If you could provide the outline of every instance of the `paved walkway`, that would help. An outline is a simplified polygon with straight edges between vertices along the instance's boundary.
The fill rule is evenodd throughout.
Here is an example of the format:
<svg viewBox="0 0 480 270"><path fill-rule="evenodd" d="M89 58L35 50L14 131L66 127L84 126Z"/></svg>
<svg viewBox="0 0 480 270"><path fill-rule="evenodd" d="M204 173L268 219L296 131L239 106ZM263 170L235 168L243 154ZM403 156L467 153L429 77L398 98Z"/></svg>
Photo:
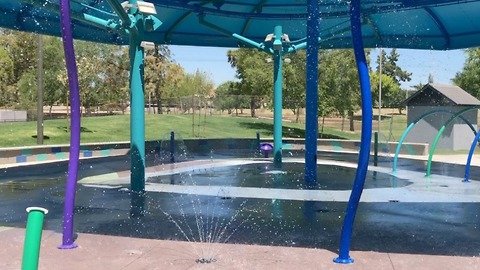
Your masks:
<svg viewBox="0 0 480 270"><path fill-rule="evenodd" d="M292 270L324 269L339 270L345 269L372 270L444 270L461 270L480 269L480 257L435 256L354 251L350 254L355 260L354 264L344 265L333 263L332 259L338 255L328 250L301 248L230 244L205 244L174 241L155 240L87 234L80 234L77 241L79 247L71 250L60 250L55 247L61 242L61 235L51 231L44 231L41 246L39 262L39 269L50 270L81 270L85 269L112 270L124 270L187 269L232 269ZM0 228L0 270L17 270L21 268L24 236L24 229L10 228ZM211 251L216 261L212 263L198 263L194 260L202 257L202 252Z"/></svg>

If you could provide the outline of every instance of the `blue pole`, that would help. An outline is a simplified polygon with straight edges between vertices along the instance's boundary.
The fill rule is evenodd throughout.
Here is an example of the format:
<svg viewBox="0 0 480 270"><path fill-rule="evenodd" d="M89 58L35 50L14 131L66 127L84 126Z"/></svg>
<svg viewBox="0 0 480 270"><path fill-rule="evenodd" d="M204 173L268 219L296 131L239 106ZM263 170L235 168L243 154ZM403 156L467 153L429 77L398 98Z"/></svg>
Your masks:
<svg viewBox="0 0 480 270"><path fill-rule="evenodd" d="M307 5L307 11L309 15L307 19L307 37L306 60L306 119L305 128L306 132L305 139L305 184L307 188L312 188L317 186L317 148L318 126L318 56L319 44L318 46L319 32L318 28L320 21L318 1L314 0L308 0Z"/></svg>
<svg viewBox="0 0 480 270"><path fill-rule="evenodd" d="M144 206L145 180L145 142L144 87L144 50L140 44L143 38L144 29L143 28L143 15L137 12L136 4L137 0L131 0L128 2L134 6L130 8L129 13L135 16L136 21L137 33L131 33L130 38L129 52L130 60L130 89L131 107L130 124L131 146L131 178L130 182L131 186L131 216L141 216L143 212Z"/></svg>
<svg viewBox="0 0 480 270"><path fill-rule="evenodd" d="M173 163L175 162L174 152L175 150L175 136L174 131L171 131L170 136L170 162Z"/></svg>
<svg viewBox="0 0 480 270"><path fill-rule="evenodd" d="M378 164L378 132L374 132L374 166L377 166Z"/></svg>
<svg viewBox="0 0 480 270"><path fill-rule="evenodd" d="M365 56L361 30L360 0L352 0L350 5L352 33L353 43L360 83L362 106L362 123L361 144L360 148L358 166L353 187L347 207L342 230L339 257L334 259L334 262L346 264L353 263L354 260L349 256L350 244L355 216L363 189L369 161L373 114L372 109L371 90L367 62Z"/></svg>
<svg viewBox="0 0 480 270"><path fill-rule="evenodd" d="M278 168L282 166L282 45L282 26L274 26L274 33L275 39L273 43L274 51L274 114L274 167ZM280 46L278 49L278 43Z"/></svg>
<svg viewBox="0 0 480 270"><path fill-rule="evenodd" d="M471 146L467 160L465 172L465 177L464 182L470 182L469 180L469 176L471 160L472 159L475 147L477 144L480 137L480 130L479 130L476 135L471 145Z"/></svg>
<svg viewBox="0 0 480 270"><path fill-rule="evenodd" d="M465 175L464 182L470 182L469 180L470 166L472 157L476 146L480 137L480 130L479 130L476 135L471 145L471 146L467 160L465 171Z"/></svg>

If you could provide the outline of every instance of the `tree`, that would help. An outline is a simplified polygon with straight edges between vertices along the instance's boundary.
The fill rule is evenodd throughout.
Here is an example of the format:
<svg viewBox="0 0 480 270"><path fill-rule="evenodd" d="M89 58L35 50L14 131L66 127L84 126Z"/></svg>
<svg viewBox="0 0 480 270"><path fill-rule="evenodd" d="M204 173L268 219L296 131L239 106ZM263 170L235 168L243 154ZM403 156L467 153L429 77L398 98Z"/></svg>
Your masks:
<svg viewBox="0 0 480 270"><path fill-rule="evenodd" d="M108 45L82 41L75 41L76 54L76 58L78 73L78 79L80 94L80 100L81 104L85 109L86 114L90 115L93 108L97 106L106 99L108 95L105 90L105 60L112 48ZM57 77L61 81L65 87L68 85L66 72L65 71Z"/></svg>
<svg viewBox="0 0 480 270"><path fill-rule="evenodd" d="M393 79L393 78L385 74L382 74L382 107L395 107L398 103L397 98L401 92L400 87ZM379 73L371 73L370 76L372 95L372 100L376 107L378 107L379 95Z"/></svg>
<svg viewBox="0 0 480 270"><path fill-rule="evenodd" d="M232 114L234 109L237 116L238 114L238 109L249 108L249 98L245 96L239 95L239 82L227 81L218 86L215 91L215 95L214 104L216 108L222 111L227 110L228 114Z"/></svg>
<svg viewBox="0 0 480 270"><path fill-rule="evenodd" d="M168 47L163 45L155 45L155 48L152 50L147 50L147 54L145 58L145 92L150 94L154 92L154 97L156 101L157 109L157 113L161 114L163 113L162 106L162 100L164 93L165 87L169 78L172 79L172 74L168 72L171 71L171 53ZM179 81L178 76L173 80Z"/></svg>
<svg viewBox="0 0 480 270"><path fill-rule="evenodd" d="M453 80L454 83L475 97L480 99L480 48L471 48L465 50L466 55L466 59L463 68L461 72L457 72Z"/></svg>
<svg viewBox="0 0 480 270"><path fill-rule="evenodd" d="M13 81L14 77L14 62L10 57L8 53L4 48L0 47L0 78L2 78L0 81L0 106L4 106L8 105L11 98L11 90L10 86Z"/></svg>
<svg viewBox="0 0 480 270"><path fill-rule="evenodd" d="M235 50L229 50L227 53L229 63L236 69L236 76L239 80L239 90L244 95L249 95L251 98L250 107L251 113L251 117L255 117L256 115L255 109L259 106L260 98L268 93L272 92L273 86L273 67L272 63L267 63L265 59L270 59L269 55L256 49L246 48L242 48Z"/></svg>
<svg viewBox="0 0 480 270"><path fill-rule="evenodd" d="M349 119L349 130L354 132L354 112L359 109L360 101L360 88L358 80L358 74L354 57L353 50L328 50L320 55L319 89L322 93L321 96L331 98L331 105L321 105L325 107L321 110L327 110L333 107L343 119L347 115Z"/></svg>
<svg viewBox="0 0 480 270"><path fill-rule="evenodd" d="M103 74L104 86L103 90L104 94L104 98L102 101L105 106L105 108L111 111L118 108L124 113L128 105L129 95L130 91L129 84L130 63L128 55L128 47L124 46L114 46L112 45L109 53L104 56L103 67Z"/></svg>
<svg viewBox="0 0 480 270"><path fill-rule="evenodd" d="M58 103L62 103L66 100L68 89L62 82L58 80L58 76L66 71L66 69L61 39L56 37L44 36L43 57L44 64L43 81L43 100L44 104L49 106L49 111L50 115L53 106Z"/></svg>
<svg viewBox="0 0 480 270"><path fill-rule="evenodd" d="M381 50L382 56L382 73L392 78L394 82L400 86L401 82L406 82L411 80L412 73L402 70L403 69L396 64L400 56L397 52L395 48L393 48L387 57L385 50ZM376 61L377 65L376 71L379 72L380 55L378 56Z"/></svg>
<svg viewBox="0 0 480 270"><path fill-rule="evenodd" d="M406 82L411 80L412 73L405 71L399 66L397 64L400 55L397 52L395 48L391 50L388 56L385 51L381 49L382 57L381 56L382 61L382 107L395 107L399 104L398 99L402 96L400 92L400 87L402 82ZM372 97L375 101L378 100L379 77L378 75L380 67L380 56L378 56L376 61L377 65L376 70L377 72L372 74L372 81L371 79L372 90L373 97ZM397 108L401 111L404 108Z"/></svg>
<svg viewBox="0 0 480 270"><path fill-rule="evenodd" d="M285 64L283 74L284 79L283 84L283 100L284 98L283 106L284 108L291 109L295 115L295 122L297 122L298 124L300 111L305 105L305 100L306 92L305 94L306 84L306 55L305 51L301 51L294 54L287 55L289 60L290 58L290 63Z"/></svg>
<svg viewBox="0 0 480 270"><path fill-rule="evenodd" d="M31 33L2 29L0 37L0 45L7 53L10 59L13 63L13 74L9 81L4 93L3 94L9 98L5 100L9 104L3 104L11 106L19 101L19 91L16 83L21 79L24 73L35 72L36 62L37 46L36 35Z"/></svg>
<svg viewBox="0 0 480 270"><path fill-rule="evenodd" d="M182 97L180 106L183 111L186 112L195 106L199 106L199 103L195 99L195 95L199 99L205 101L213 93L214 85L213 80L204 72L198 70L193 74L187 73L178 84L178 97Z"/></svg>

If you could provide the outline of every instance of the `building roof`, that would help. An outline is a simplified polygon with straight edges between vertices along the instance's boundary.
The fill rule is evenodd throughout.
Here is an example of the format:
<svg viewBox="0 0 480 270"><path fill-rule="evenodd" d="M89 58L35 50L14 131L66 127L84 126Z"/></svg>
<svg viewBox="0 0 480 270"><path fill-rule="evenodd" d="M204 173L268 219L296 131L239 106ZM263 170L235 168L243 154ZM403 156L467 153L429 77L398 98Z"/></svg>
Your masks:
<svg viewBox="0 0 480 270"><path fill-rule="evenodd" d="M422 105L429 105L436 106L445 105L468 106L476 106L480 105L480 100L479 100L458 86L445 84L429 83L420 90L416 92L411 96L402 102L399 106ZM438 101L441 99L443 101Z"/></svg>

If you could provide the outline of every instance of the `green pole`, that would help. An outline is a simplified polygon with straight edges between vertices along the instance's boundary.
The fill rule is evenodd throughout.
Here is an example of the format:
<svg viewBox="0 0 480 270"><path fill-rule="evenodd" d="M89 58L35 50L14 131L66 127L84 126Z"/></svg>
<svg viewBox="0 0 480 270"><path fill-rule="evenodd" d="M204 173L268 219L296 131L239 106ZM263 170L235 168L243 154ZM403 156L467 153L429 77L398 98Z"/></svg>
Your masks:
<svg viewBox="0 0 480 270"><path fill-rule="evenodd" d="M282 26L274 26L274 33L275 39L273 43L274 53L273 58L274 56L274 150L274 166L278 168L282 166Z"/></svg>
<svg viewBox="0 0 480 270"><path fill-rule="evenodd" d="M48 210L43 208L37 207L30 207L26 209L28 216L26 228L26 233L25 237L22 264L22 270L34 270L38 269L39 254L40 250L40 245L42 234L42 230L44 218L44 215L48 213Z"/></svg>
<svg viewBox="0 0 480 270"><path fill-rule="evenodd" d="M440 138L446 127L446 125L443 125L440 129L435 138L432 144L429 155L427 165L426 175L427 177L430 176L431 172L431 164L434 152L437 144Z"/></svg>
<svg viewBox="0 0 480 270"><path fill-rule="evenodd" d="M374 161L374 166L377 166L378 164L378 132L374 132L374 158L373 163Z"/></svg>
<svg viewBox="0 0 480 270"><path fill-rule="evenodd" d="M144 29L143 24L143 14L137 12L136 4L137 0L130 0L129 2L132 6L129 11L130 14L135 16L136 22L137 33L130 33L130 46L129 50L130 62L130 91L131 107L130 124L131 146L131 151L130 155L131 159L131 179L130 181L132 194L131 195L131 216L137 216L143 213L144 204L145 182L145 120L144 109L145 105L144 96L144 64L144 50L141 46L141 42L143 38Z"/></svg>

